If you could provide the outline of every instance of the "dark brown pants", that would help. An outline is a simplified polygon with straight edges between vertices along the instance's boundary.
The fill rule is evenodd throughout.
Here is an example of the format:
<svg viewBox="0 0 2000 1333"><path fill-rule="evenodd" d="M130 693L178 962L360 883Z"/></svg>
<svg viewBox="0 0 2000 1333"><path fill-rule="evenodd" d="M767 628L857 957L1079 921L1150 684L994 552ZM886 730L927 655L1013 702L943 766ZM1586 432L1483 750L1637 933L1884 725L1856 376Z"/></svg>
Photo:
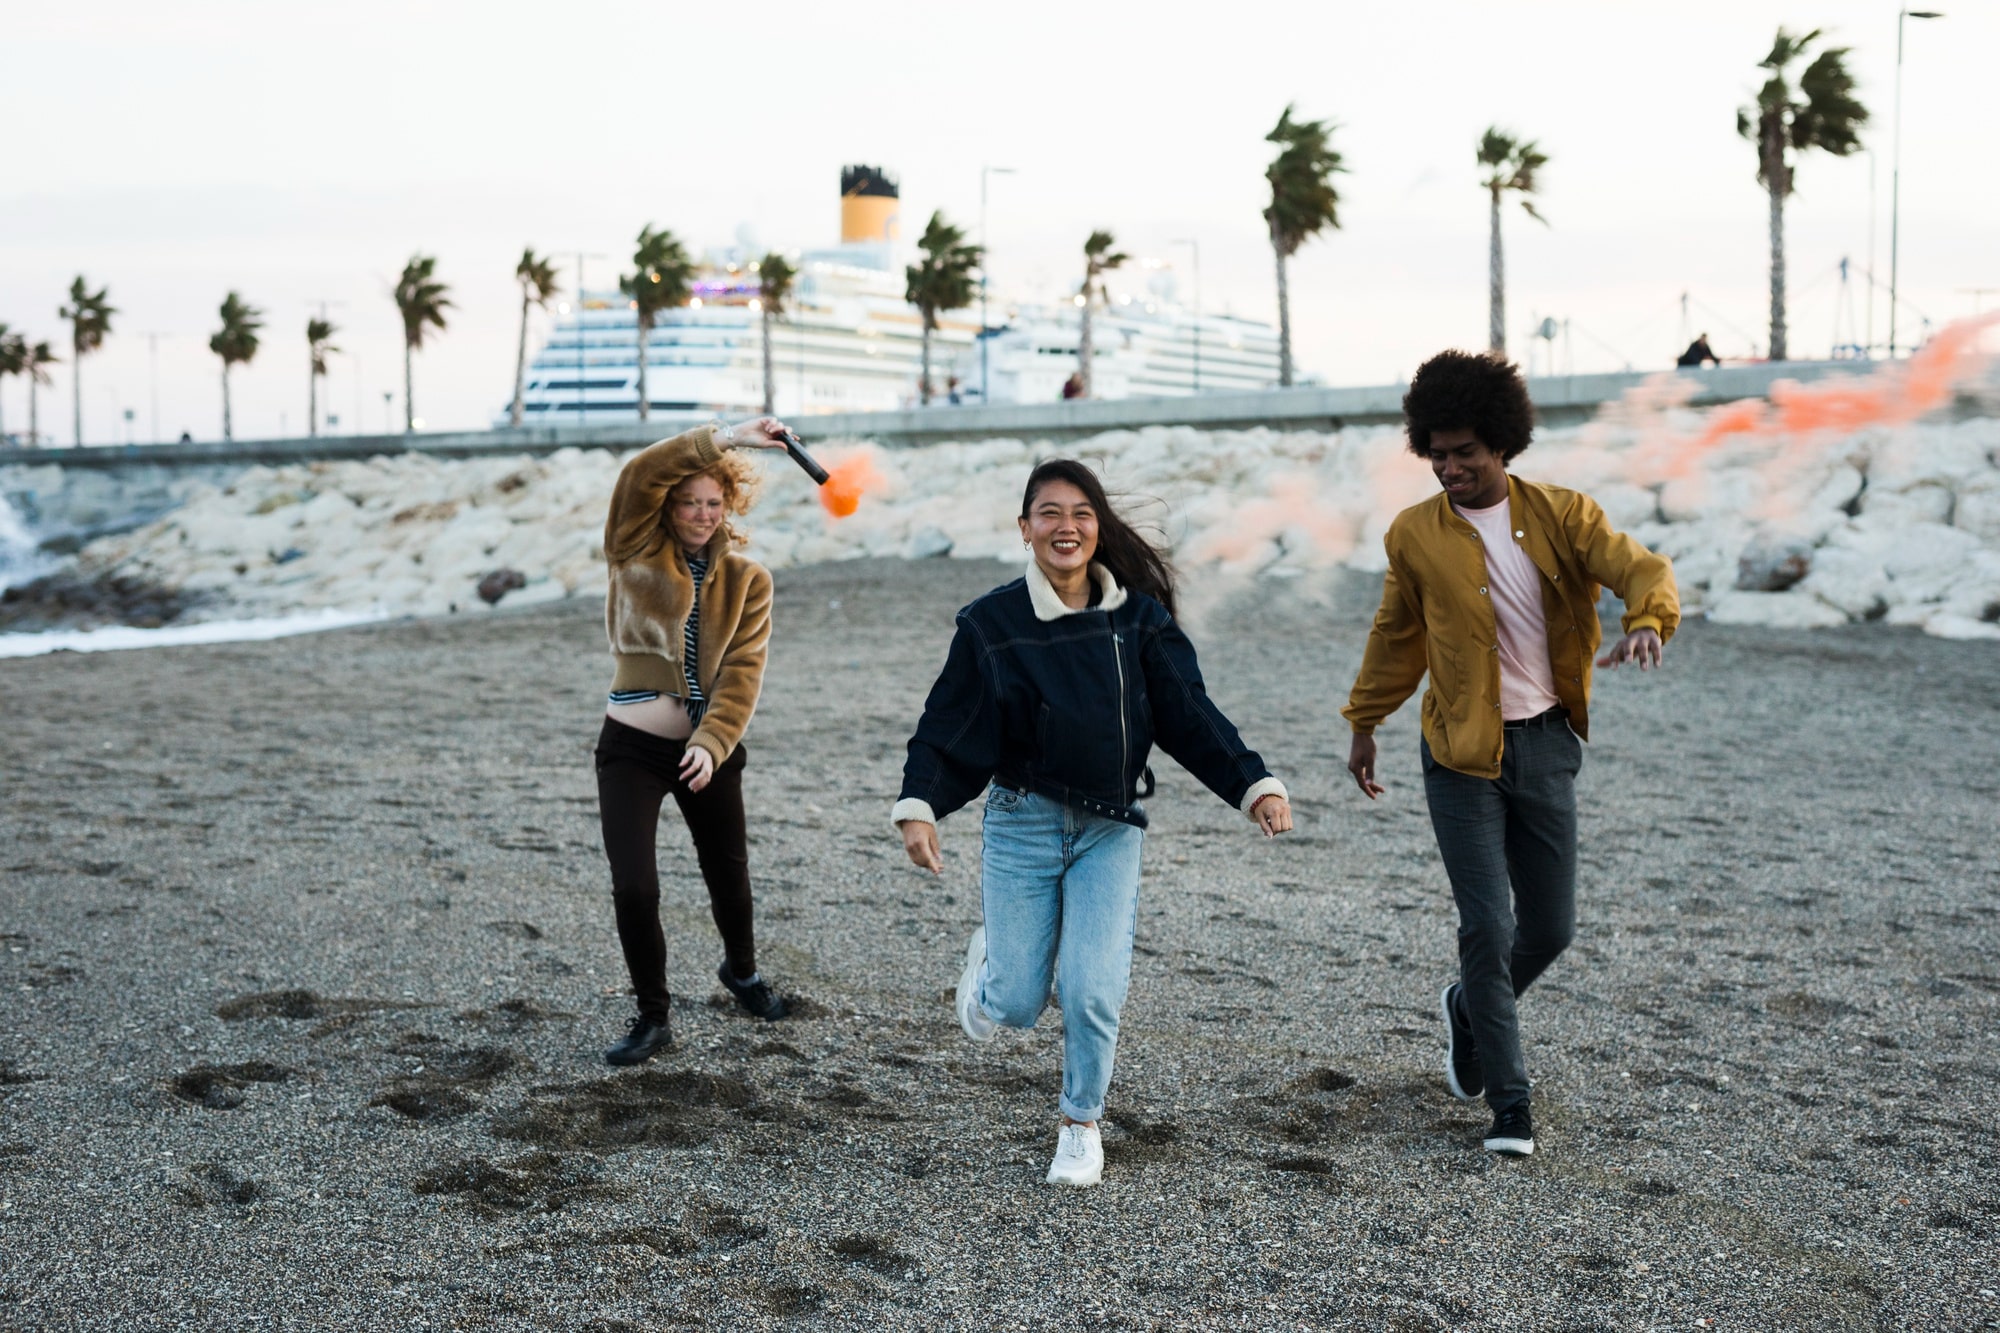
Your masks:
<svg viewBox="0 0 2000 1333"><path fill-rule="evenodd" d="M687 742L658 737L607 717L594 752L604 843L611 870L617 928L641 1014L658 1022L668 1014L669 996L665 975L666 948L659 912L660 891L656 852L657 825L664 798L671 793L688 826L730 969L740 979L756 973L752 897L748 871L742 775L747 755L740 743L700 793L691 792L678 775Z"/></svg>

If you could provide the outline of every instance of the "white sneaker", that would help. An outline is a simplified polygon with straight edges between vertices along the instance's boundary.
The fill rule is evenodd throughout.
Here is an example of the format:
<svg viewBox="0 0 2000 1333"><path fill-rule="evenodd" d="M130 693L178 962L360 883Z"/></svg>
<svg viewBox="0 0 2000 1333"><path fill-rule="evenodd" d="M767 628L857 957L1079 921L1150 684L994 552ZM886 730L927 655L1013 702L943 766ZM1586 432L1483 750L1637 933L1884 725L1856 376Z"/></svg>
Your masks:
<svg viewBox="0 0 2000 1333"><path fill-rule="evenodd" d="M957 1016L966 1035L973 1041L983 1043L993 1040L998 1025L983 1011L977 1001L979 973L986 957L986 934L983 926L973 932L967 947L965 965L957 986L955 1006Z"/></svg>
<svg viewBox="0 0 2000 1333"><path fill-rule="evenodd" d="M1104 1162L1100 1131L1096 1124L1064 1124L1061 1130L1058 1147L1046 1178L1049 1185L1064 1185L1081 1188L1094 1186L1101 1182Z"/></svg>

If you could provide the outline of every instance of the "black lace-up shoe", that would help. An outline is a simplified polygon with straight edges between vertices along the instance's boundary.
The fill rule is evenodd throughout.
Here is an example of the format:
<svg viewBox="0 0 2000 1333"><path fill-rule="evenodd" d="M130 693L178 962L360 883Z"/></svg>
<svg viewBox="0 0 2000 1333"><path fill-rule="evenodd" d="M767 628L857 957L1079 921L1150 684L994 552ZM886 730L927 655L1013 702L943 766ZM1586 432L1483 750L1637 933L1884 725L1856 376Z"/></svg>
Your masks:
<svg viewBox="0 0 2000 1333"><path fill-rule="evenodd" d="M1536 1151L1529 1105L1526 1101L1496 1112L1493 1127L1484 1141L1484 1146L1487 1151L1506 1156L1523 1157L1531 1155Z"/></svg>
<svg viewBox="0 0 2000 1333"><path fill-rule="evenodd" d="M718 968L718 978L736 999L741 1007L753 1016L769 1022L785 1018L787 1010L783 1000L757 975L747 982L738 981L732 974L726 959Z"/></svg>
<svg viewBox="0 0 2000 1333"><path fill-rule="evenodd" d="M663 1016L659 1021L640 1015L632 1019L627 1035L604 1051L606 1061L615 1066L627 1066L643 1063L662 1050L670 1049L673 1044L669 1019Z"/></svg>
<svg viewBox="0 0 2000 1333"><path fill-rule="evenodd" d="M1448 1087L1452 1097L1462 1101L1473 1101L1480 1097L1484 1091L1482 1066L1470 1026L1461 1016L1459 1001L1461 985L1455 982L1443 989L1440 1003L1447 1039L1447 1057L1446 1068Z"/></svg>

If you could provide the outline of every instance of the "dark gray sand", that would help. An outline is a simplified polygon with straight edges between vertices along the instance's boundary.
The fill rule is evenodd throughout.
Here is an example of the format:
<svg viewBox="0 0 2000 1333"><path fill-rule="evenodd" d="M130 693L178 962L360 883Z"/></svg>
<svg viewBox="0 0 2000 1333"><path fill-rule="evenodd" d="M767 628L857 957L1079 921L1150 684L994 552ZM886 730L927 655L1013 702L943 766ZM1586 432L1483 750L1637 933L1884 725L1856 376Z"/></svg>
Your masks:
<svg viewBox="0 0 2000 1333"><path fill-rule="evenodd" d="M2000 870L2000 652L1876 626L1807 634L1690 625L1661 676L1605 675L1582 785L1584 870L1580 940L1524 1004L1542 1153L1498 1163L1478 1148L1486 1116L1445 1096L1435 995L1454 967L1454 916L1422 806L1412 707L1385 730L1383 804L1351 791L1339 716L1375 590L1353 579L1316 606L1300 584L1263 584L1263 607L1212 606L1197 635L1216 695L1294 787L1300 832L1275 843L1163 763L1101 1189L1059 1194L1040 1183L1054 1140L1060 1022L974 1049L957 1032L948 997L977 906L977 813L948 820L942 883L910 869L885 822L906 738L961 601L1006 576L993 565L940 562L827 566L780 576L777 645L748 767L763 967L793 998L795 1020L762 1026L720 1003L717 944L678 824L662 828L679 1048L640 1072L600 1063L628 1010L599 843L589 754L607 671L595 609L579 605L253 644L0 661L0 849L0 1325L9 1328L638 1328L805 1323L839 1327L1918 1328L1993 1326L2000 1210Z"/></svg>

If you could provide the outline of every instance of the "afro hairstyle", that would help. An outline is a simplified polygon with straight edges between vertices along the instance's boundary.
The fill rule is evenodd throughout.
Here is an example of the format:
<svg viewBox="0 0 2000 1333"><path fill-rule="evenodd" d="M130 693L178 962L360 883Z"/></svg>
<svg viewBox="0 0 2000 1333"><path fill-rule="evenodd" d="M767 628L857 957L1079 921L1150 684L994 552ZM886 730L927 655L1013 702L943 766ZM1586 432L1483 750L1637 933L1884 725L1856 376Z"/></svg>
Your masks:
<svg viewBox="0 0 2000 1333"><path fill-rule="evenodd" d="M1433 431L1470 428L1478 440L1509 462L1530 445L1533 428L1533 406L1518 367L1498 354L1446 350L1430 358L1418 368L1402 401L1409 446L1413 453L1428 458Z"/></svg>

